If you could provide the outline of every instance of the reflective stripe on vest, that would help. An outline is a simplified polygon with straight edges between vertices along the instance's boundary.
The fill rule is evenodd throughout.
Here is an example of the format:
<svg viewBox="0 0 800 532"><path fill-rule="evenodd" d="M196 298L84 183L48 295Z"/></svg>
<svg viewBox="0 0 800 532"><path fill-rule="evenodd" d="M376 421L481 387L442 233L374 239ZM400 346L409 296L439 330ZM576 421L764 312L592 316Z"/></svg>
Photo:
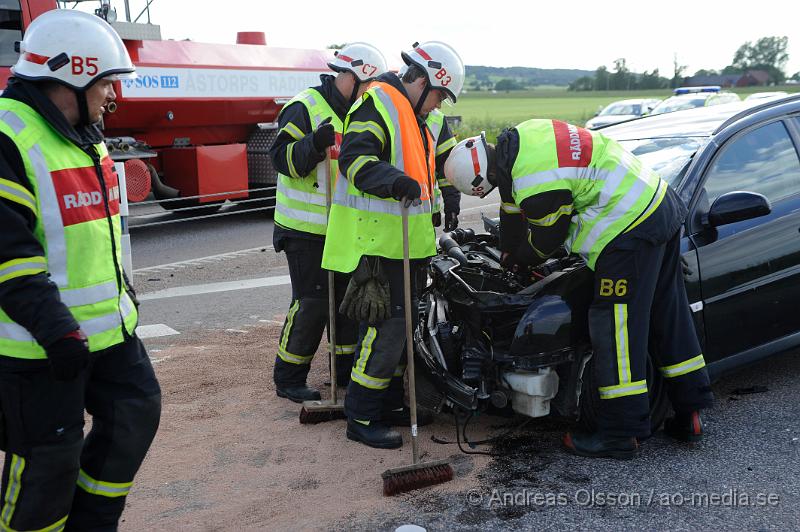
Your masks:
<svg viewBox="0 0 800 532"><path fill-rule="evenodd" d="M381 256L393 259L403 259L402 240L401 203L393 198L382 198L362 192L340 172L336 178L330 224L323 255L323 268L348 273L355 268L361 256ZM407 97L390 85L376 81L363 97L351 110L351 114L367 99L372 99L389 132L390 163L418 182L422 191L421 205L409 207L410 255L411 259L428 257L435 254L435 234L431 221L432 179L435 169L434 144L429 132L425 131L429 149L426 153L416 118Z"/></svg>
<svg viewBox="0 0 800 532"><path fill-rule="evenodd" d="M304 177L292 177L279 173L276 194L275 222L287 228L314 234L325 235L327 224L326 202L327 178L327 163L324 159L310 174ZM284 108L297 102L303 104L307 109L313 131L326 119L330 118L339 139L342 132L342 122L317 90L309 88L296 95ZM292 165L291 154L292 143L287 151L287 162ZM337 162L335 157L331 162L334 175L337 169ZM334 147L332 151L337 154L338 148Z"/></svg>
<svg viewBox="0 0 800 532"><path fill-rule="evenodd" d="M135 307L119 281L121 276L116 267L121 264L121 233L119 213L119 185L104 144L100 143L94 146L100 161L105 187L103 191L92 157L56 132L39 114L21 102L0 98L0 131L8 136L18 147L35 200L36 221L34 235L45 250L43 267L59 291L61 300L68 308L87 336L91 351L98 351L120 343L135 330L137 319ZM21 358L46 358L44 350L27 330L0 309L0 355ZM41 274L33 269L30 274Z"/></svg>
<svg viewBox="0 0 800 532"><path fill-rule="evenodd" d="M533 119L516 126L520 139L519 153L512 169L512 192L517 207L528 197L552 190L568 190L572 194L575 213L570 229L570 235L565 244L571 250L581 254L592 269L601 251L615 237L621 233L655 202L660 202L668 185L616 142L597 133L557 121Z"/></svg>

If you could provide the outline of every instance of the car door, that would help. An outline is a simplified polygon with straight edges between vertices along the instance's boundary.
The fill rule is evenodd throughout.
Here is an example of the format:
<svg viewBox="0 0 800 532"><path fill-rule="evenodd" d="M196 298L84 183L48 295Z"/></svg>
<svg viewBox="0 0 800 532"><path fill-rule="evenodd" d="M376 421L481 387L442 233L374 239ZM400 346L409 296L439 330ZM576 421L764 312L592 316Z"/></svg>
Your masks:
<svg viewBox="0 0 800 532"><path fill-rule="evenodd" d="M800 298L800 157L786 122L777 120L745 130L731 138L721 146L707 167L702 185L695 194L693 220L700 220L719 195L733 191L748 191L762 194L772 203L769 215L716 227L694 223L692 239L697 249L706 339L705 354L710 362L730 355L761 347L800 330L800 314L797 310Z"/></svg>

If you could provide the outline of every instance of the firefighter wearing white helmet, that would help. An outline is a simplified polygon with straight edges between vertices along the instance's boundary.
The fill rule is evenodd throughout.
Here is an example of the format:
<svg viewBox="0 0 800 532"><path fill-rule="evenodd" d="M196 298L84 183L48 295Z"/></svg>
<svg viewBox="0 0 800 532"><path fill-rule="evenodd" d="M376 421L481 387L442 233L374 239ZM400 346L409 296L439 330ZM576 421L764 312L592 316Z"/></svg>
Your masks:
<svg viewBox="0 0 800 532"><path fill-rule="evenodd" d="M401 53L402 60L410 67L413 65L421 69L428 82L418 104L415 108L416 113L420 114L420 107L428 95L428 91L436 89L440 90L447 94L447 100L454 105L463 87L465 79L465 68L462 60L455 50L447 44L437 41L430 41L422 44L415 43L410 51Z"/></svg>
<svg viewBox="0 0 800 532"><path fill-rule="evenodd" d="M112 80L133 75L135 69L118 34L101 18L78 11L53 9L32 20L20 45L20 56L0 103L0 248L0 447L5 451L4 494L0 503L0 530L115 530L136 474L156 432L160 415L160 389L145 349L135 332L138 319L135 298L120 264L119 183L96 123L116 96ZM85 409L94 421L86 440L83 431Z"/></svg>
<svg viewBox="0 0 800 532"><path fill-rule="evenodd" d="M337 75L322 74L321 85L304 90L284 106L279 116L279 133L270 150L270 154L278 174L273 240L275 251L286 251L292 287L292 298L276 356L273 375L277 395L298 402L320 398L319 392L305 385L314 354L317 350L328 319L328 288L327 273L320 267L327 226L326 201L327 173L326 152L331 151L331 167L335 176L343 122L350 106L366 89L368 82L387 71L386 59L376 47L357 41L337 51L327 66ZM357 334L357 325L342 315L336 321L337 336L336 357L339 385L347 385ZM347 275L336 275L337 295L341 300L348 281Z"/></svg>
<svg viewBox="0 0 800 532"><path fill-rule="evenodd" d="M335 57L328 65L330 69L338 73L347 72L352 73L356 80L349 100L351 104L355 102L358 96L365 90L363 84L374 79L388 70L386 61L382 53L372 45L362 42L350 43L334 53Z"/></svg>
<svg viewBox="0 0 800 532"><path fill-rule="evenodd" d="M98 122L101 116L97 108L89 109L86 99L87 91L101 79L112 81L136 77L135 68L120 37L105 21L96 16L77 11L56 9L45 13L36 18L26 31L23 39L19 44L20 57L10 69L15 77L32 81L53 81L74 90L77 97L80 124L86 124Z"/></svg>
<svg viewBox="0 0 800 532"><path fill-rule="evenodd" d="M444 231L448 232L457 228L459 223L458 216L460 212L460 203L461 195L459 191L448 182L443 173L444 164L457 141L443 113L439 109L435 109L426 115L425 120L434 140L436 159L436 176L432 220L435 227L442 226L442 210L444 210ZM409 67L408 65L403 65L398 72L398 77L402 79Z"/></svg>
<svg viewBox="0 0 800 532"><path fill-rule="evenodd" d="M463 193L483 197L496 185L500 194L500 244L504 265L514 268L541 263L562 247L581 255L594 274L594 296L588 315L590 336L594 352L592 368L601 405L596 416L597 431L566 433L563 442L568 451L584 456L630 458L637 454L638 439L651 435L647 378L648 352L664 377L677 416L666 421L666 434L683 441L699 441L703 435L699 411L712 403L709 380L687 300L680 262L680 232L687 210L677 193L661 178L617 142L598 133L556 120L532 119L502 132L496 146L486 143L483 136L466 139L454 148L444 168L447 179Z"/></svg>
<svg viewBox="0 0 800 532"><path fill-rule="evenodd" d="M340 166L323 256L323 268L337 272L354 273L340 308L349 316L363 323L345 404L348 421L346 432L348 438L376 448L395 448L402 445L402 437L392 426L411 424L409 410L403 403L403 379L405 366L401 363L404 343L403 259L401 219L403 205L408 208L411 269L415 272L423 271L428 258L435 254L435 235L432 223L432 204L434 200L436 157L435 140L424 119L447 99L455 100L463 83L463 63L449 46L433 41L402 55L408 67L401 78L391 73L378 77L348 113L339 161ZM416 291L417 275L411 274L412 292ZM431 421L431 415L418 418L418 424Z"/></svg>

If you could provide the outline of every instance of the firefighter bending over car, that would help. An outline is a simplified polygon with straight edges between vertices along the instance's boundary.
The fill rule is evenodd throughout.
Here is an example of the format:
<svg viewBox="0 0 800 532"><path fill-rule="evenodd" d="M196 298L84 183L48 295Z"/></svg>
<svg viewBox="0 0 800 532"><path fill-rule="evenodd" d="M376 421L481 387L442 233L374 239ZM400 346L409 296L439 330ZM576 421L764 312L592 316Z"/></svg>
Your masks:
<svg viewBox="0 0 800 532"><path fill-rule="evenodd" d="M327 170L326 151L330 153L332 170L335 177L343 121L350 107L367 88L367 82L387 71L386 61L379 50L366 43L352 43L339 50L329 66L337 75L321 75L321 85L304 90L287 103L279 115L279 133L269 153L279 173L275 207L273 240L275 251L286 251L292 288L292 301L283 326L274 369L274 379L277 395L298 402L320 399L319 391L308 387L306 381L312 359L318 348L328 321L328 274L321 267L327 224L326 204ZM347 386L357 335L357 323L338 314L335 348L338 386ZM335 276L335 290L338 304L344 295L349 278L346 272Z"/></svg>
<svg viewBox="0 0 800 532"><path fill-rule="evenodd" d="M703 436L699 411L713 403L709 380L687 300L680 262L680 230L687 213L685 205L669 185L616 142L600 134L555 120L529 120L501 133L496 146L487 143L483 135L464 140L455 147L444 168L447 178L463 193L482 197L498 186L501 199L500 246L506 266L541 263L562 247L580 254L594 272L594 298L589 310L589 331L594 352L593 367L602 404L594 433L575 432L564 435L564 445L572 452L583 456L629 458L638 450L638 439L651 435L646 370L649 353L666 381L676 416L666 421L665 432L682 441L697 441Z"/></svg>
<svg viewBox="0 0 800 532"><path fill-rule="evenodd" d="M402 446L402 437L390 425L409 425L409 411L403 404L403 379L405 367L401 362L405 343L403 292L403 248L401 206L408 206L412 295L416 292L417 276L425 271L421 267L436 251L434 228L432 224L432 206L435 183L435 140L423 119L446 99L455 101L463 85L465 72L463 62L449 45L434 41L418 45L401 56L408 67L400 80L394 73L380 76L350 111L346 119L339 170L322 263L324 268L345 273L354 272L342 306L361 322L358 345L345 401L348 438L376 448L396 448Z"/></svg>
<svg viewBox="0 0 800 532"><path fill-rule="evenodd" d="M35 18L26 32L7 88L0 99L0 354L0 447L6 452L0 498L0 530L116 530L136 473L156 433L160 415L160 389L145 348L135 334L138 316L135 301L122 269L119 182L97 124L107 105L116 98L112 81L135 76L131 60L118 34L100 17L73 10L52 10ZM84 439L84 408L92 417L92 429Z"/></svg>

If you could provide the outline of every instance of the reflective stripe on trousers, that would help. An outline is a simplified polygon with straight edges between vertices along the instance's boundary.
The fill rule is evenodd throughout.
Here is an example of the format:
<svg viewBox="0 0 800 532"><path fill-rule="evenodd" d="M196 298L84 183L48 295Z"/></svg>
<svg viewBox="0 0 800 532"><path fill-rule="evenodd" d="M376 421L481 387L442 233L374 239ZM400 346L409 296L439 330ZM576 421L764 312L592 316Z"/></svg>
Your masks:
<svg viewBox="0 0 800 532"><path fill-rule="evenodd" d="M648 393L646 380L631 381L631 367L628 325L628 304L613 304L614 323L614 343L616 355L615 359L617 371L618 385L602 386L597 389L601 399L612 399L627 396Z"/></svg>
<svg viewBox="0 0 800 532"><path fill-rule="evenodd" d="M77 481L78 487L91 494L96 495L113 498L125 496L130 492L133 482L117 483L97 480L88 475L83 469L80 469Z"/></svg>

